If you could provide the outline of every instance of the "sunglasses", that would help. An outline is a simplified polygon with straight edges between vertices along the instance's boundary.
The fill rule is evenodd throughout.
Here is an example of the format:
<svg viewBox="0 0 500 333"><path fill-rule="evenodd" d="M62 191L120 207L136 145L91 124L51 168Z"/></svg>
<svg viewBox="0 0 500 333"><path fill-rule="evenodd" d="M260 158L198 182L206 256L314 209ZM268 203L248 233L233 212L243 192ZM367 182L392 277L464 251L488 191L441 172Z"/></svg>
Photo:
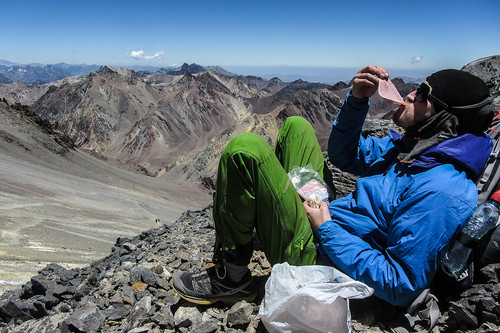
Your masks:
<svg viewBox="0 0 500 333"><path fill-rule="evenodd" d="M449 107L447 104L436 97L432 95L432 88L428 83L426 80L425 82L421 83L417 89L415 94L414 101L416 101L422 103L427 102L428 99L438 104L444 108L445 109L449 109Z"/></svg>
<svg viewBox="0 0 500 333"><path fill-rule="evenodd" d="M481 102L469 105L461 106L451 106L441 100L432 94L432 88L426 80L425 82L421 83L417 89L415 94L414 101L423 103L429 100L433 101L436 104L440 105L443 109L450 110L467 110L482 107L491 103L493 99L492 95L488 97Z"/></svg>

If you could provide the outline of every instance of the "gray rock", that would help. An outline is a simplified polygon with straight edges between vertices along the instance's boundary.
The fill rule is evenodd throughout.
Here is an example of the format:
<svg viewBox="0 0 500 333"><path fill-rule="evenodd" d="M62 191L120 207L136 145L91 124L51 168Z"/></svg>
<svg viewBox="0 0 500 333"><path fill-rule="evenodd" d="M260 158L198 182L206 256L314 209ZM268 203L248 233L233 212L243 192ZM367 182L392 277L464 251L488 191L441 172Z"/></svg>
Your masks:
<svg viewBox="0 0 500 333"><path fill-rule="evenodd" d="M151 297L147 296L137 301L133 308L130 312L127 318L130 328L135 328L140 326L151 320L148 319L148 318L152 309Z"/></svg>
<svg viewBox="0 0 500 333"><path fill-rule="evenodd" d="M55 284L52 289L49 290L49 293L60 299L71 299L75 293L76 292L76 288L74 286L68 285L67 286L59 284Z"/></svg>
<svg viewBox="0 0 500 333"><path fill-rule="evenodd" d="M43 277L39 275L31 278L31 281L32 287L31 287L33 294L38 295L45 295L47 291L47 290L52 289L55 285L54 281L50 281Z"/></svg>
<svg viewBox="0 0 500 333"><path fill-rule="evenodd" d="M452 302L451 304L450 317L453 317L457 323L465 324L468 327L477 327L479 322L477 317L472 313L474 313L474 309L468 306L462 302L460 303L456 302Z"/></svg>
<svg viewBox="0 0 500 333"><path fill-rule="evenodd" d="M480 272L482 279L488 283L498 283L500 279L500 264L492 264L484 267L480 269Z"/></svg>
<svg viewBox="0 0 500 333"><path fill-rule="evenodd" d="M64 321L67 326L69 330L73 331L89 333L99 332L100 328L105 324L105 317L101 312L98 307L93 304L88 304L87 306L77 309L73 312L69 318Z"/></svg>
<svg viewBox="0 0 500 333"><path fill-rule="evenodd" d="M155 313L151 318L153 321L157 322L160 329L174 329L175 327L174 316L170 308L170 306L162 306L160 310Z"/></svg>
<svg viewBox="0 0 500 333"><path fill-rule="evenodd" d="M247 324L251 321L252 317L253 310L253 306L249 303L243 301L237 303L232 306L228 312L227 317L227 325L230 327L238 325L242 325Z"/></svg>
<svg viewBox="0 0 500 333"><path fill-rule="evenodd" d="M14 300L10 300L2 307L0 312L0 316L6 320L7 322L13 319L18 320L25 321L33 318L29 311L30 306L26 301Z"/></svg>
<svg viewBox="0 0 500 333"><path fill-rule="evenodd" d="M156 278L153 272L148 268L141 264L139 264L131 269L130 272L130 284L133 284L140 281L152 286L156 286L157 284L156 282Z"/></svg>
<svg viewBox="0 0 500 333"><path fill-rule="evenodd" d="M45 305L43 302L35 300L32 304L33 304L33 309L30 309L30 314L35 318L40 318L44 317L48 315L47 308L46 310Z"/></svg>
<svg viewBox="0 0 500 333"><path fill-rule="evenodd" d="M128 307L121 305L123 306L110 307L102 311L103 315L105 316L108 321L120 321L128 316L130 312L130 307Z"/></svg>
<svg viewBox="0 0 500 333"><path fill-rule="evenodd" d="M150 332L150 330L152 326L152 324L148 324L150 325L145 325L140 327L129 330L127 333L143 333Z"/></svg>
<svg viewBox="0 0 500 333"><path fill-rule="evenodd" d="M190 306L182 306L175 312L174 317L174 323L176 328L184 327L188 327L200 321L201 321L201 314L197 308L193 306L189 305Z"/></svg>
<svg viewBox="0 0 500 333"><path fill-rule="evenodd" d="M126 243L121 246L129 252L132 252L136 250L137 250L137 246L135 244L128 242Z"/></svg>
<svg viewBox="0 0 500 333"><path fill-rule="evenodd" d="M193 327L191 331L191 333L209 333L214 332L218 329L219 329L222 323L215 319L210 319L206 321L202 321L195 325L193 325Z"/></svg>
<svg viewBox="0 0 500 333"><path fill-rule="evenodd" d="M69 270L57 264L53 263L46 265L46 267L39 273L42 274L52 275L54 274L58 277L60 281L65 282L67 282L74 278L78 276L78 270Z"/></svg>

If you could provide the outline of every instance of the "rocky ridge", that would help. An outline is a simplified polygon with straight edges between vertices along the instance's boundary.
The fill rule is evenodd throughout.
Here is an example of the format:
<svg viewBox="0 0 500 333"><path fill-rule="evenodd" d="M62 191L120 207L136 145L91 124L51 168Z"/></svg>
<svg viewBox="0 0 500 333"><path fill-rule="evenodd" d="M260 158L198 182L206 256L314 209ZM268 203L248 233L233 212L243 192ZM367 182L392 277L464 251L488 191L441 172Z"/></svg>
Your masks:
<svg viewBox="0 0 500 333"><path fill-rule="evenodd" d="M50 122L33 113L27 106L16 104L9 106L5 99L0 99L0 114L4 123L0 132L0 139L8 143L11 143L21 147L28 152L37 147L41 147L45 150L61 155L65 155L70 149L74 149L74 143L69 136L59 129L57 125ZM17 133L25 133L24 140L20 139Z"/></svg>
<svg viewBox="0 0 500 333"><path fill-rule="evenodd" d="M489 88L492 93L494 100L493 104L498 108L500 107L500 54L495 56L487 57L476 60L464 66L462 69L471 73L479 77L485 81Z"/></svg>
<svg viewBox="0 0 500 333"><path fill-rule="evenodd" d="M182 300L171 288L171 277L176 270L198 270L210 265L215 233L212 227L211 205L203 209L186 211L174 224L146 231L133 238L118 238L110 255L84 268L69 270L55 264L50 264L19 289L6 292L0 299L0 332L7 332L184 332L266 332L257 312L264 293L264 286L271 269L262 251L256 250L249 266L257 282L259 292L256 300L252 303L240 302L233 305L216 304L211 306L193 305ZM500 327L500 283L500 265L490 265L480 271L478 284L460 294L456 293L440 295L440 306L442 313L437 330L441 332L496 332ZM407 325L403 310L389 305L371 296L369 299L351 301L352 332L391 332L391 328Z"/></svg>

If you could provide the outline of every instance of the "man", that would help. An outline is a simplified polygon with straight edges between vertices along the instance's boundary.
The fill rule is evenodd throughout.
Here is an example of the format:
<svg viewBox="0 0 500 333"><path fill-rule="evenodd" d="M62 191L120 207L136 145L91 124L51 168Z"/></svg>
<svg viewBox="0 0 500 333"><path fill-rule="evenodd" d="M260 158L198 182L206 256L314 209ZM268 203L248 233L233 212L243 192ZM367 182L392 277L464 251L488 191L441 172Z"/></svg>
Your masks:
<svg viewBox="0 0 500 333"><path fill-rule="evenodd" d="M173 279L173 288L185 299L202 304L224 301L252 300L255 295L253 280L247 267L252 253L252 233L255 228L270 264L286 261L292 265L323 264L335 266L353 278L372 287L376 296L396 306L406 306L430 283L438 268L440 258L475 206L477 199L475 182L488 158L492 147L491 139L483 134L493 117L493 110L488 107L491 101L489 90L483 81L468 73L456 70L445 70L432 74L418 89L407 96L405 105L400 106L394 114L393 121L406 130L404 136L391 131L386 138L364 138L359 135L369 107L369 99L377 90L379 80L388 80L389 74L380 66L368 66L358 72L331 132L328 151L330 160L341 169L360 175L355 192L344 198L321 204L319 209L311 208L307 202L302 202L286 175L293 167L310 165L323 176L323 158L312 127L304 119L296 117L288 118L279 133L274 154L261 137L248 132L230 141L221 158L214 202L214 224L216 231L214 258L218 265L202 273L177 272Z"/></svg>

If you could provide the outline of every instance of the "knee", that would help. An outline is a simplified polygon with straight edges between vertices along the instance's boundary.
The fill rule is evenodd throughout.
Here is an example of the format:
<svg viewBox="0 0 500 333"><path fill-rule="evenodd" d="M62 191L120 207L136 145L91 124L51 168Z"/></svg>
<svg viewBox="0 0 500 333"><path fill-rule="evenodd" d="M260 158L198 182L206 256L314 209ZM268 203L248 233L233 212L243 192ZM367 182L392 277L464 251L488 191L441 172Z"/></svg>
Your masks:
<svg viewBox="0 0 500 333"><path fill-rule="evenodd" d="M312 126L305 118L298 116L291 116L286 119L280 130L279 137L283 137L287 136L291 137L302 136L309 132L314 133L315 136L315 131Z"/></svg>
<svg viewBox="0 0 500 333"><path fill-rule="evenodd" d="M292 116L290 117L289 117L285 120L284 125L285 127L285 125L292 128L298 127L301 128L305 127L309 127L311 126L309 122L304 118L300 116Z"/></svg>
<svg viewBox="0 0 500 333"><path fill-rule="evenodd" d="M228 144L223 152L223 155L229 156L233 155L237 153L242 153L252 155L258 157L264 153L270 150L268 143L260 136L254 133L248 132L239 135L232 139Z"/></svg>

